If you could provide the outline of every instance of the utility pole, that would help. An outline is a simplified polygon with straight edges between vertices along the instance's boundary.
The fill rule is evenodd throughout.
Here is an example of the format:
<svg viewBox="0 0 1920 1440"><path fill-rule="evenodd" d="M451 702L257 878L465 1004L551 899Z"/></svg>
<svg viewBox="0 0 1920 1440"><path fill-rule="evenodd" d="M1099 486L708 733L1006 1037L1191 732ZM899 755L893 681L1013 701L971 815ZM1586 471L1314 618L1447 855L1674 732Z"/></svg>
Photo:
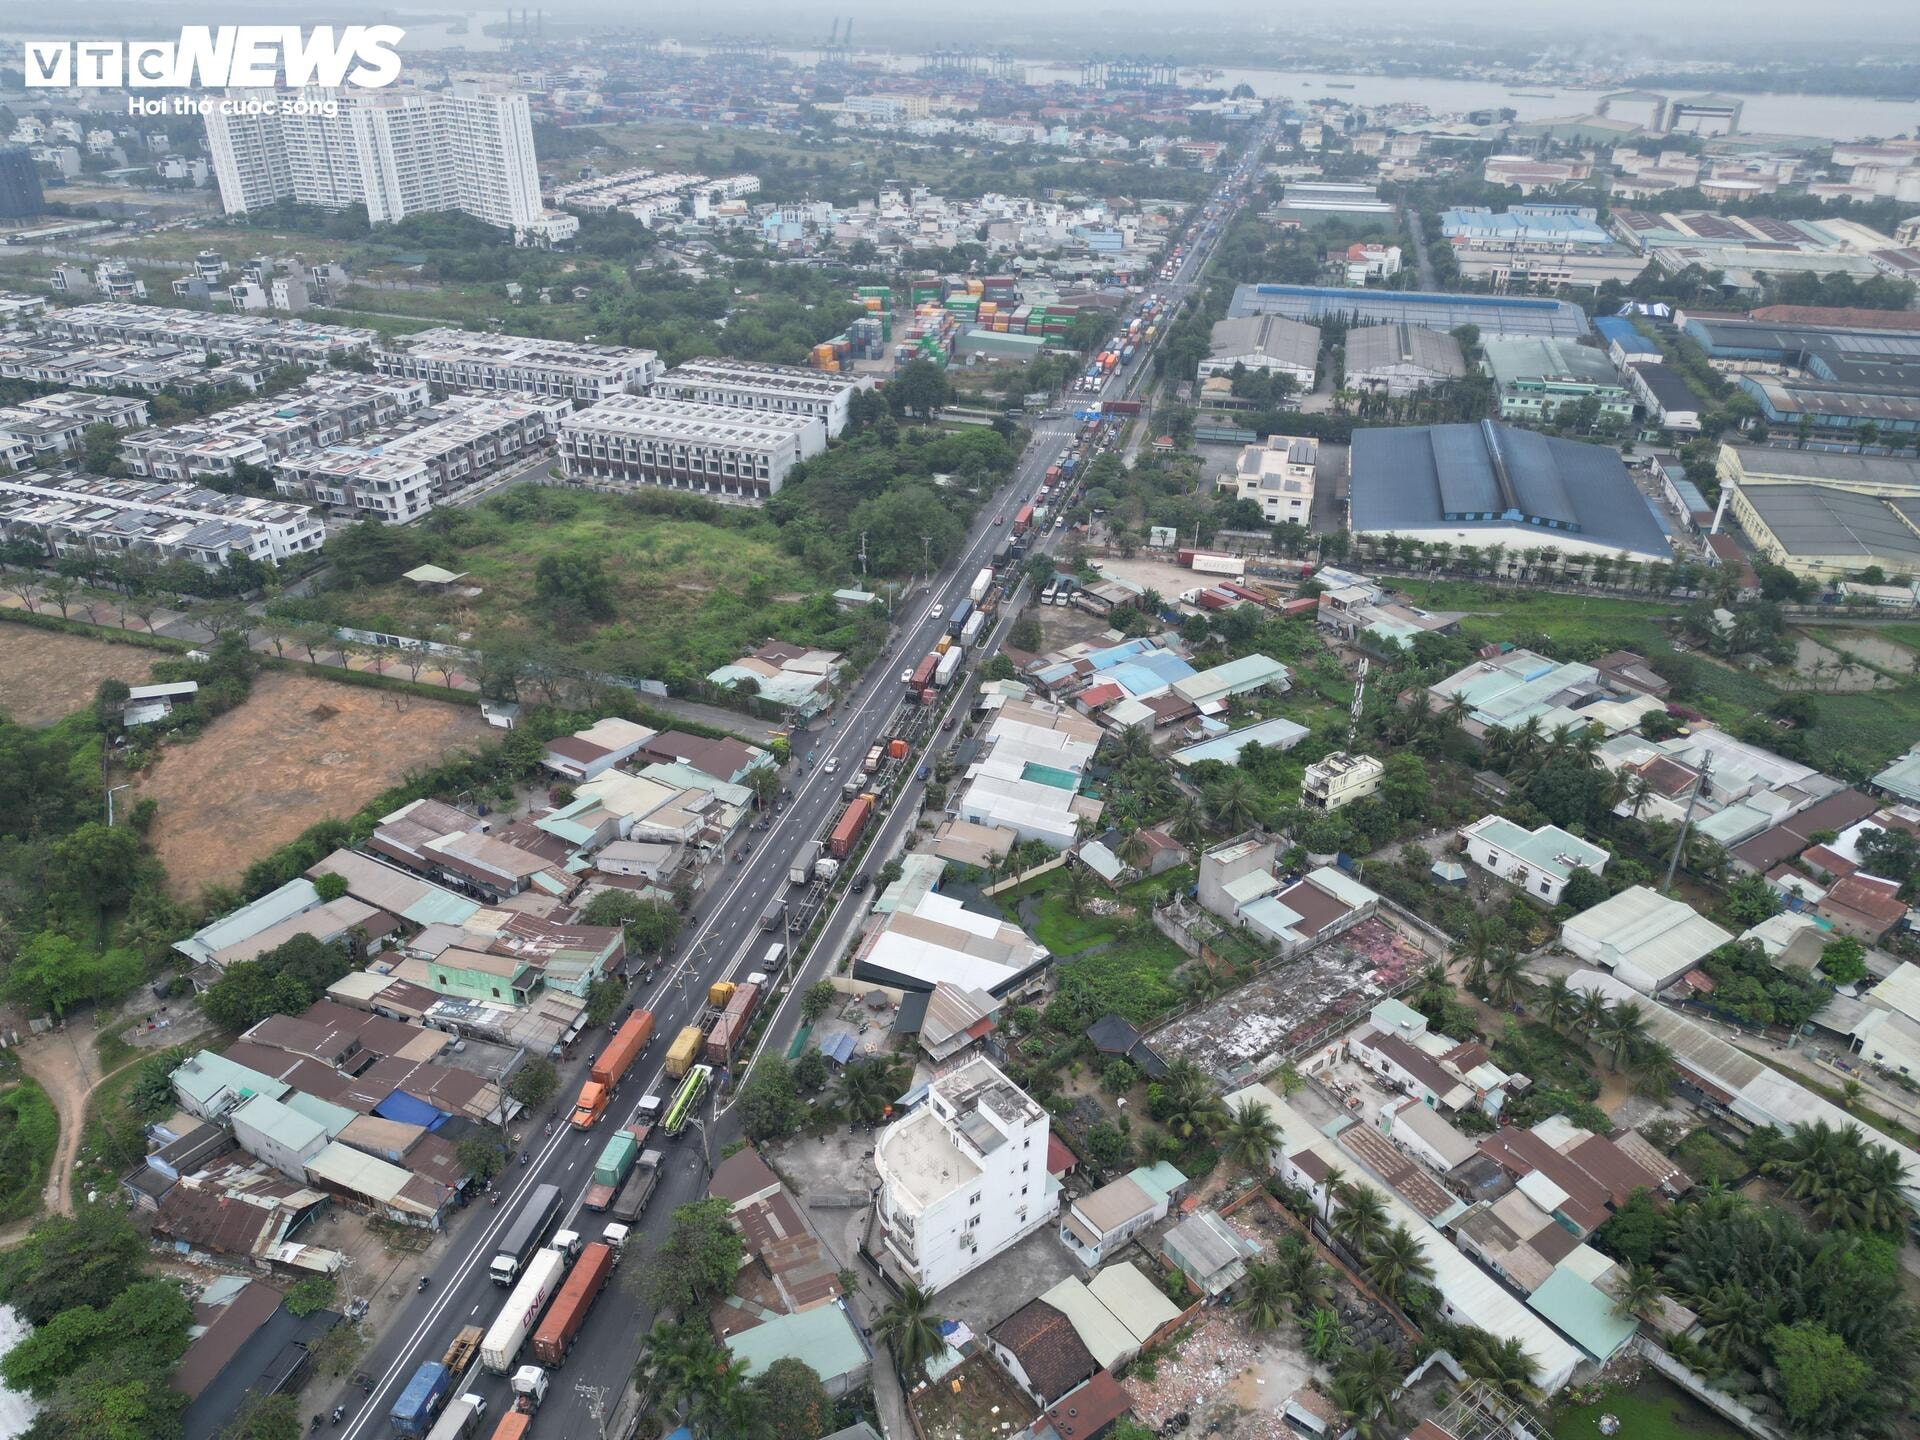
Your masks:
<svg viewBox="0 0 1920 1440"><path fill-rule="evenodd" d="M923 569L929 581L932 577L930 558L930 535L923 534Z"/></svg>
<svg viewBox="0 0 1920 1440"><path fill-rule="evenodd" d="M1704 759L1701 769L1690 794L1687 806L1666 874L1663 890L1671 891L1678 863L1685 846L1697 803L1710 783L1712 757L1710 751Z"/></svg>
<svg viewBox="0 0 1920 1440"><path fill-rule="evenodd" d="M607 1387L594 1385L586 1382L576 1382L574 1388L577 1395L586 1402L589 1411L595 1422L600 1440L606 1440L607 1432L606 1400L608 1392Z"/></svg>
<svg viewBox="0 0 1920 1440"><path fill-rule="evenodd" d="M862 531L860 537L860 546L858 557L860 561L863 580L867 575L868 552L867 547L867 532Z"/></svg>

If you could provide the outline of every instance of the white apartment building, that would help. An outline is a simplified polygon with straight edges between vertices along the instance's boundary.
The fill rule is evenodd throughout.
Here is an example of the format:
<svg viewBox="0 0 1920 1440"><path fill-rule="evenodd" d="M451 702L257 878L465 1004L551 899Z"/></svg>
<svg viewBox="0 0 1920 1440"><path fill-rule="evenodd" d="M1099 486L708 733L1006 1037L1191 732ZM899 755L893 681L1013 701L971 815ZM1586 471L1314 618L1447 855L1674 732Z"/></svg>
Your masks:
<svg viewBox="0 0 1920 1440"><path fill-rule="evenodd" d="M620 490L642 485L686 491L729 503L761 503L779 491L795 464L826 449L824 427L808 416L763 413L654 396L617 395L568 417L561 425L560 453L568 480L594 488Z"/></svg>
<svg viewBox="0 0 1920 1440"><path fill-rule="evenodd" d="M422 211L458 210L526 239L543 220L528 101L522 93L461 84L445 91L306 88L300 94L310 111L331 100L335 113L290 113L288 92L229 91L230 99L282 102L276 114L230 115L211 109L207 116L208 143L226 212L239 214L287 199L337 210L363 203L372 224L389 223Z"/></svg>
<svg viewBox="0 0 1920 1440"><path fill-rule="evenodd" d="M327 325L299 320L209 314L172 308L105 302L57 310L41 323L41 333L89 341L176 346L222 356L254 358L319 367L372 349L377 337L371 329Z"/></svg>
<svg viewBox="0 0 1920 1440"><path fill-rule="evenodd" d="M1311 518L1315 489L1318 441L1311 437L1269 436L1264 444L1247 445L1240 451L1234 471L1218 478L1218 489L1260 505L1265 523L1270 526L1290 521L1306 526Z"/></svg>
<svg viewBox="0 0 1920 1440"><path fill-rule="evenodd" d="M276 465L275 488L283 496L355 512L355 516L399 525L415 519L490 471L551 441L570 408L567 401L457 395L413 417L403 428L366 435L356 441L289 455Z"/></svg>
<svg viewBox="0 0 1920 1440"><path fill-rule="evenodd" d="M554 397L589 403L648 386L660 373L656 351L505 335L485 335L441 327L406 336L397 347L377 350L372 359L384 374L428 381L448 389Z"/></svg>
<svg viewBox="0 0 1920 1440"><path fill-rule="evenodd" d="M1045 1112L988 1060L976 1058L930 1083L926 1102L883 1130L874 1152L881 1183L876 1201L878 1242L894 1267L925 1288L937 1291L1054 1221L1059 1189L1046 1168L1049 1122Z"/></svg>
<svg viewBox="0 0 1920 1440"><path fill-rule="evenodd" d="M1384 768L1379 758L1335 752L1307 766L1303 773L1301 801L1304 807L1331 812L1371 795L1377 791Z"/></svg>
<svg viewBox="0 0 1920 1440"><path fill-rule="evenodd" d="M186 484L163 484L62 473L48 476L0 478L0 538L36 542L51 556L145 554L160 562L181 558L209 569L221 568L238 554L266 564L320 549L326 528L310 507L247 496L227 495Z"/></svg>
<svg viewBox="0 0 1920 1440"><path fill-rule="evenodd" d="M1599 875L1612 857L1609 852L1549 823L1531 831L1502 816L1491 814L1460 830L1470 861L1550 905L1557 905L1574 870L1587 869Z"/></svg>
<svg viewBox="0 0 1920 1440"><path fill-rule="evenodd" d="M432 395L427 384L416 382L326 379L312 379L304 389L265 400L249 402L192 422L138 432L122 440L121 456L135 475L164 481L233 474L236 464L269 465L297 452L338 444L426 408Z"/></svg>
<svg viewBox="0 0 1920 1440"><path fill-rule="evenodd" d="M650 387L653 395L749 410L810 416L822 422L827 438L839 437L847 424L851 399L857 391L871 388L871 381L843 377L800 367L701 356L662 374Z"/></svg>

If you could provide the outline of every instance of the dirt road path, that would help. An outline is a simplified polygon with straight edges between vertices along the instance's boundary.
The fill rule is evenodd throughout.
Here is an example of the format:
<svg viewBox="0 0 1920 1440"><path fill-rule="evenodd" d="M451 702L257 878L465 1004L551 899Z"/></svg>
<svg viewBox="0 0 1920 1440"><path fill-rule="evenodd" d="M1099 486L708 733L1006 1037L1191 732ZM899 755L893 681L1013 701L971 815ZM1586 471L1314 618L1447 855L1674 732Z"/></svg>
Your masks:
<svg viewBox="0 0 1920 1440"><path fill-rule="evenodd" d="M45 1213L72 1214L71 1180L90 1098L100 1084L146 1056L137 1055L112 1071L103 1071L94 1051L95 1021L91 1014L59 1031L40 1036L20 1045L17 1052L24 1070L44 1088L59 1118L60 1134L44 1191ZM17 1237L0 1232L0 1244Z"/></svg>

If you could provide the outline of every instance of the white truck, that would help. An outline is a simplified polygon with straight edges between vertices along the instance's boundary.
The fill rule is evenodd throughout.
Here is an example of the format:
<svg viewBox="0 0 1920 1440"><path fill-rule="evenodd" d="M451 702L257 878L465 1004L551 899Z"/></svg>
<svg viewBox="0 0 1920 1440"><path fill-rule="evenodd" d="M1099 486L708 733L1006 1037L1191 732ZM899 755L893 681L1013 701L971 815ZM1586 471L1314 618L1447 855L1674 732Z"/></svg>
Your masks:
<svg viewBox="0 0 1920 1440"><path fill-rule="evenodd" d="M964 651L962 647L954 646L943 655L936 669L934 677L935 688L943 689L951 682L959 667Z"/></svg>
<svg viewBox="0 0 1920 1440"><path fill-rule="evenodd" d="M546 1247L530 1259L501 1312L482 1340L481 1364L490 1373L504 1376L512 1374L521 1350L562 1281L569 1262L564 1251Z"/></svg>
<svg viewBox="0 0 1920 1440"><path fill-rule="evenodd" d="M476 1431L487 1412L488 1402L476 1393L466 1393L456 1397L448 1403L427 1440L468 1440Z"/></svg>
<svg viewBox="0 0 1920 1440"><path fill-rule="evenodd" d="M978 641L988 617L986 613L976 610L967 620L961 632L958 643L963 647L970 650Z"/></svg>
<svg viewBox="0 0 1920 1440"><path fill-rule="evenodd" d="M974 605L979 605L992 587L994 571L989 567L980 570L972 583L969 593L969 598Z"/></svg>

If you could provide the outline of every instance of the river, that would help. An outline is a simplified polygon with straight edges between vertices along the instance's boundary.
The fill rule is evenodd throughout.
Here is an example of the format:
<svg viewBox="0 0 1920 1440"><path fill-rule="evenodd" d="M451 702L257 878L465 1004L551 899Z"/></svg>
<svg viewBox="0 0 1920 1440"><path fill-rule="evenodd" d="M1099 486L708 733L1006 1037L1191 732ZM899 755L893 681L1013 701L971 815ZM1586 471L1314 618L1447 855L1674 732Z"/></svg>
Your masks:
<svg viewBox="0 0 1920 1440"><path fill-rule="evenodd" d="M0 1387L0 1440L16 1440L28 1430L38 1410L36 1403L27 1397ZM0 1355L4 1355L29 1333L31 1328L8 1306L0 1306Z"/></svg>
<svg viewBox="0 0 1920 1440"><path fill-rule="evenodd" d="M1261 99L1287 97L1300 102L1329 96L1360 104L1412 103L1423 105L1439 116L1480 110L1511 107L1522 122L1593 113L1601 95L1627 87L1585 90L1533 84L1237 68L1226 67L1204 85L1225 90L1244 83ZM1913 131L1920 123L1920 102L1879 100L1842 96L1728 93L1743 101L1742 132L1813 136L1836 140L1884 138ZM1029 84L1078 83L1079 66L1027 61L1023 64ZM897 73L911 72L922 63L920 57L863 53L857 61ZM1675 97L1714 89L1704 80L1694 88L1669 87L1663 92ZM803 50L778 52L797 63L810 64L816 56Z"/></svg>

